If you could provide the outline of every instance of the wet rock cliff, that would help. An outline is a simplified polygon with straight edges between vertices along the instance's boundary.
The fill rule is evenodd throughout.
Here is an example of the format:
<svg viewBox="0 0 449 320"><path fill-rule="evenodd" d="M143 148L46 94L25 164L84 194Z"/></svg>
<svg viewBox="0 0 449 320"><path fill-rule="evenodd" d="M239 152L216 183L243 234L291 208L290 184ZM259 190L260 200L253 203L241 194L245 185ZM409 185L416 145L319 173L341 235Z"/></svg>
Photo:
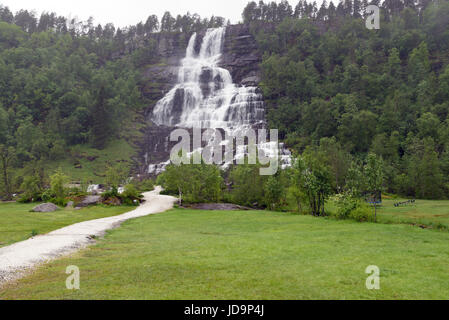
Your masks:
<svg viewBox="0 0 449 320"><path fill-rule="evenodd" d="M139 158L140 174L146 174L149 164L159 163L167 160L171 149L177 143L168 141L170 134L174 129L170 127L158 126L151 122L151 114L157 102L165 96L177 83L178 70L181 65L181 61L185 56L187 47L191 34L159 34L156 39L158 56L157 63L149 65L143 70L144 78L143 94L148 102L145 114L146 124L143 134L143 138L139 143L140 154ZM253 36L250 33L247 25L233 25L226 28L225 39L223 45L223 51L220 66L230 71L234 83L246 86L257 86L260 80L259 65L262 59L262 55ZM205 33L197 34L197 41L199 46Z"/></svg>

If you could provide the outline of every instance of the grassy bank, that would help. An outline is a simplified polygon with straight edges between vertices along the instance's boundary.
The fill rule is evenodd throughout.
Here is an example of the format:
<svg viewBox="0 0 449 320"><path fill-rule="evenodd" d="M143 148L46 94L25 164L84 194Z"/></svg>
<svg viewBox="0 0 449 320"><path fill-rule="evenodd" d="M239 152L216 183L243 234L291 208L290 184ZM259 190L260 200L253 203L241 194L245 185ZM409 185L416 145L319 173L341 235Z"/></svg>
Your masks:
<svg viewBox="0 0 449 320"><path fill-rule="evenodd" d="M129 221L120 228L112 231L96 245L71 257L56 261L44 266L31 276L7 287L0 295L1 299L449 299L449 276L446 269L449 264L449 233L426 230L406 225L359 223L281 213L252 211L246 212L224 212L187 210L177 209L170 212ZM70 265L79 266L81 273L81 291L70 291L65 289L66 269ZM377 265L381 272L381 289L372 291L365 289L366 277L365 270L368 265Z"/></svg>
<svg viewBox="0 0 449 320"><path fill-rule="evenodd" d="M392 223L407 223L431 227L434 228L442 228L449 229L449 201L416 200L415 203L398 207L394 207L395 203L406 201L407 200L384 200L383 204L379 211L381 222Z"/></svg>
<svg viewBox="0 0 449 320"><path fill-rule="evenodd" d="M134 207L129 207L125 206L119 207L104 207L100 206L87 208L81 210L65 209L50 213L34 213L29 211L38 204L0 203L0 247L9 245L15 242L25 240L36 234L44 234L72 224L84 221L107 217L117 215L134 209Z"/></svg>
<svg viewBox="0 0 449 320"><path fill-rule="evenodd" d="M449 230L449 201L445 200L418 200L414 203L396 207L393 205L396 203L408 201L404 199L384 199L382 205L377 208L378 220L379 223L387 223L416 225L421 227L435 229ZM326 211L331 214L337 210L335 204L331 201L329 201L326 206Z"/></svg>
<svg viewBox="0 0 449 320"><path fill-rule="evenodd" d="M48 172L52 172L54 169L61 168L64 173L69 176L71 180L85 183L89 183L91 181L96 184L100 184L105 183L105 173L108 167L108 166L115 165L120 162L127 166L131 166L133 157L135 156L135 151L131 145L124 140L115 140L108 143L107 147L103 150L98 150L85 145L76 146L68 153L66 159L55 161L48 161L47 166Z"/></svg>

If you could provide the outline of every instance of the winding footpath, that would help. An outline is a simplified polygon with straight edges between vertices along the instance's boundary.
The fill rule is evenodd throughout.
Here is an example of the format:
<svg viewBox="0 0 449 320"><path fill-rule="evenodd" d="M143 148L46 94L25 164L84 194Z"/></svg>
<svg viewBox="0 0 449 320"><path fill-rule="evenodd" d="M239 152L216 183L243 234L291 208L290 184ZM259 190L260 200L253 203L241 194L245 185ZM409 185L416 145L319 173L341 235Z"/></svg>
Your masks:
<svg viewBox="0 0 449 320"><path fill-rule="evenodd" d="M121 215L78 223L49 233L45 235L37 236L28 240L16 243L0 249L0 287L7 282L18 279L25 275L27 271L39 265L60 257L66 255L73 253L95 242L95 238L104 235L106 231L117 227L122 223L127 220L163 212L172 208L176 198L173 197L160 195L161 189L159 186L153 191L144 194L145 202L136 209Z"/></svg>

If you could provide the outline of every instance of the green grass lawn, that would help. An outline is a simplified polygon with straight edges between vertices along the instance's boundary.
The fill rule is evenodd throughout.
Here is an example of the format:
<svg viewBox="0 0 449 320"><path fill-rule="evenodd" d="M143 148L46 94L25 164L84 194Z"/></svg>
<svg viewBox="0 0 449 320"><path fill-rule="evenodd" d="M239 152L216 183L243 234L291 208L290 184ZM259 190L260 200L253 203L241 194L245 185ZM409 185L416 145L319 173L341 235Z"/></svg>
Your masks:
<svg viewBox="0 0 449 320"><path fill-rule="evenodd" d="M33 232L40 234L44 234L57 229L79 222L117 215L131 210L135 207L104 207L100 206L87 208L80 210L71 210L62 209L58 211L50 213L35 213L29 211L38 204L0 203L0 247L9 245L15 242L21 241L30 238Z"/></svg>
<svg viewBox="0 0 449 320"><path fill-rule="evenodd" d="M426 230L407 225L362 223L262 211L234 212L201 211L176 209L165 213L124 222L121 228L110 231L106 237L93 246L70 257L55 261L38 269L34 274L6 287L0 294L0 299L449 299L449 233ZM70 291L65 288L66 275L65 270L70 264L80 267L81 281L81 291ZM381 290L366 290L365 283L367 276L364 271L370 264L380 267L381 277Z"/></svg>

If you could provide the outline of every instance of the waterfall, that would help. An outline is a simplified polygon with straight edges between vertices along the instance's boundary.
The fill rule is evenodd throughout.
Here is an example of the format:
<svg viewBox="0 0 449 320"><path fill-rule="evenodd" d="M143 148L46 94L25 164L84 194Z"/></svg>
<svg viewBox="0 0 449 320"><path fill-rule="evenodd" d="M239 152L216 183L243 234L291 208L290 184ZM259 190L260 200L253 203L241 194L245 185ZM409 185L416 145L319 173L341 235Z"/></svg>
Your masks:
<svg viewBox="0 0 449 320"><path fill-rule="evenodd" d="M203 38L199 51L195 50L198 39L196 32L190 39L186 51L186 56L182 61L178 73L178 81L174 88L167 93L156 105L153 111L152 120L155 124L171 127L215 129L223 129L231 135L238 133L245 135L245 130L250 129L258 125L264 127L265 119L263 97L258 87L240 87L235 84L229 71L218 66L221 60L226 27L214 29L208 29ZM158 164L150 164L149 173L160 173L170 161ZM267 154L279 153L278 147L265 144L257 147L267 150ZM237 152L236 158L244 157L244 151ZM289 158L289 152L281 148L282 153ZM223 167L227 167L230 163L226 163ZM281 159L287 158L281 155Z"/></svg>
<svg viewBox="0 0 449 320"><path fill-rule="evenodd" d="M178 84L162 99L156 105L153 112L153 120L156 124L176 127L193 128L232 128L244 125L251 125L264 120L264 113L263 98L258 87L237 87L233 82L232 77L229 71L218 66L220 62L226 28L208 29L202 41L199 53L195 52L195 44L197 40L197 33L193 34L186 50L186 56L182 61L178 74Z"/></svg>

